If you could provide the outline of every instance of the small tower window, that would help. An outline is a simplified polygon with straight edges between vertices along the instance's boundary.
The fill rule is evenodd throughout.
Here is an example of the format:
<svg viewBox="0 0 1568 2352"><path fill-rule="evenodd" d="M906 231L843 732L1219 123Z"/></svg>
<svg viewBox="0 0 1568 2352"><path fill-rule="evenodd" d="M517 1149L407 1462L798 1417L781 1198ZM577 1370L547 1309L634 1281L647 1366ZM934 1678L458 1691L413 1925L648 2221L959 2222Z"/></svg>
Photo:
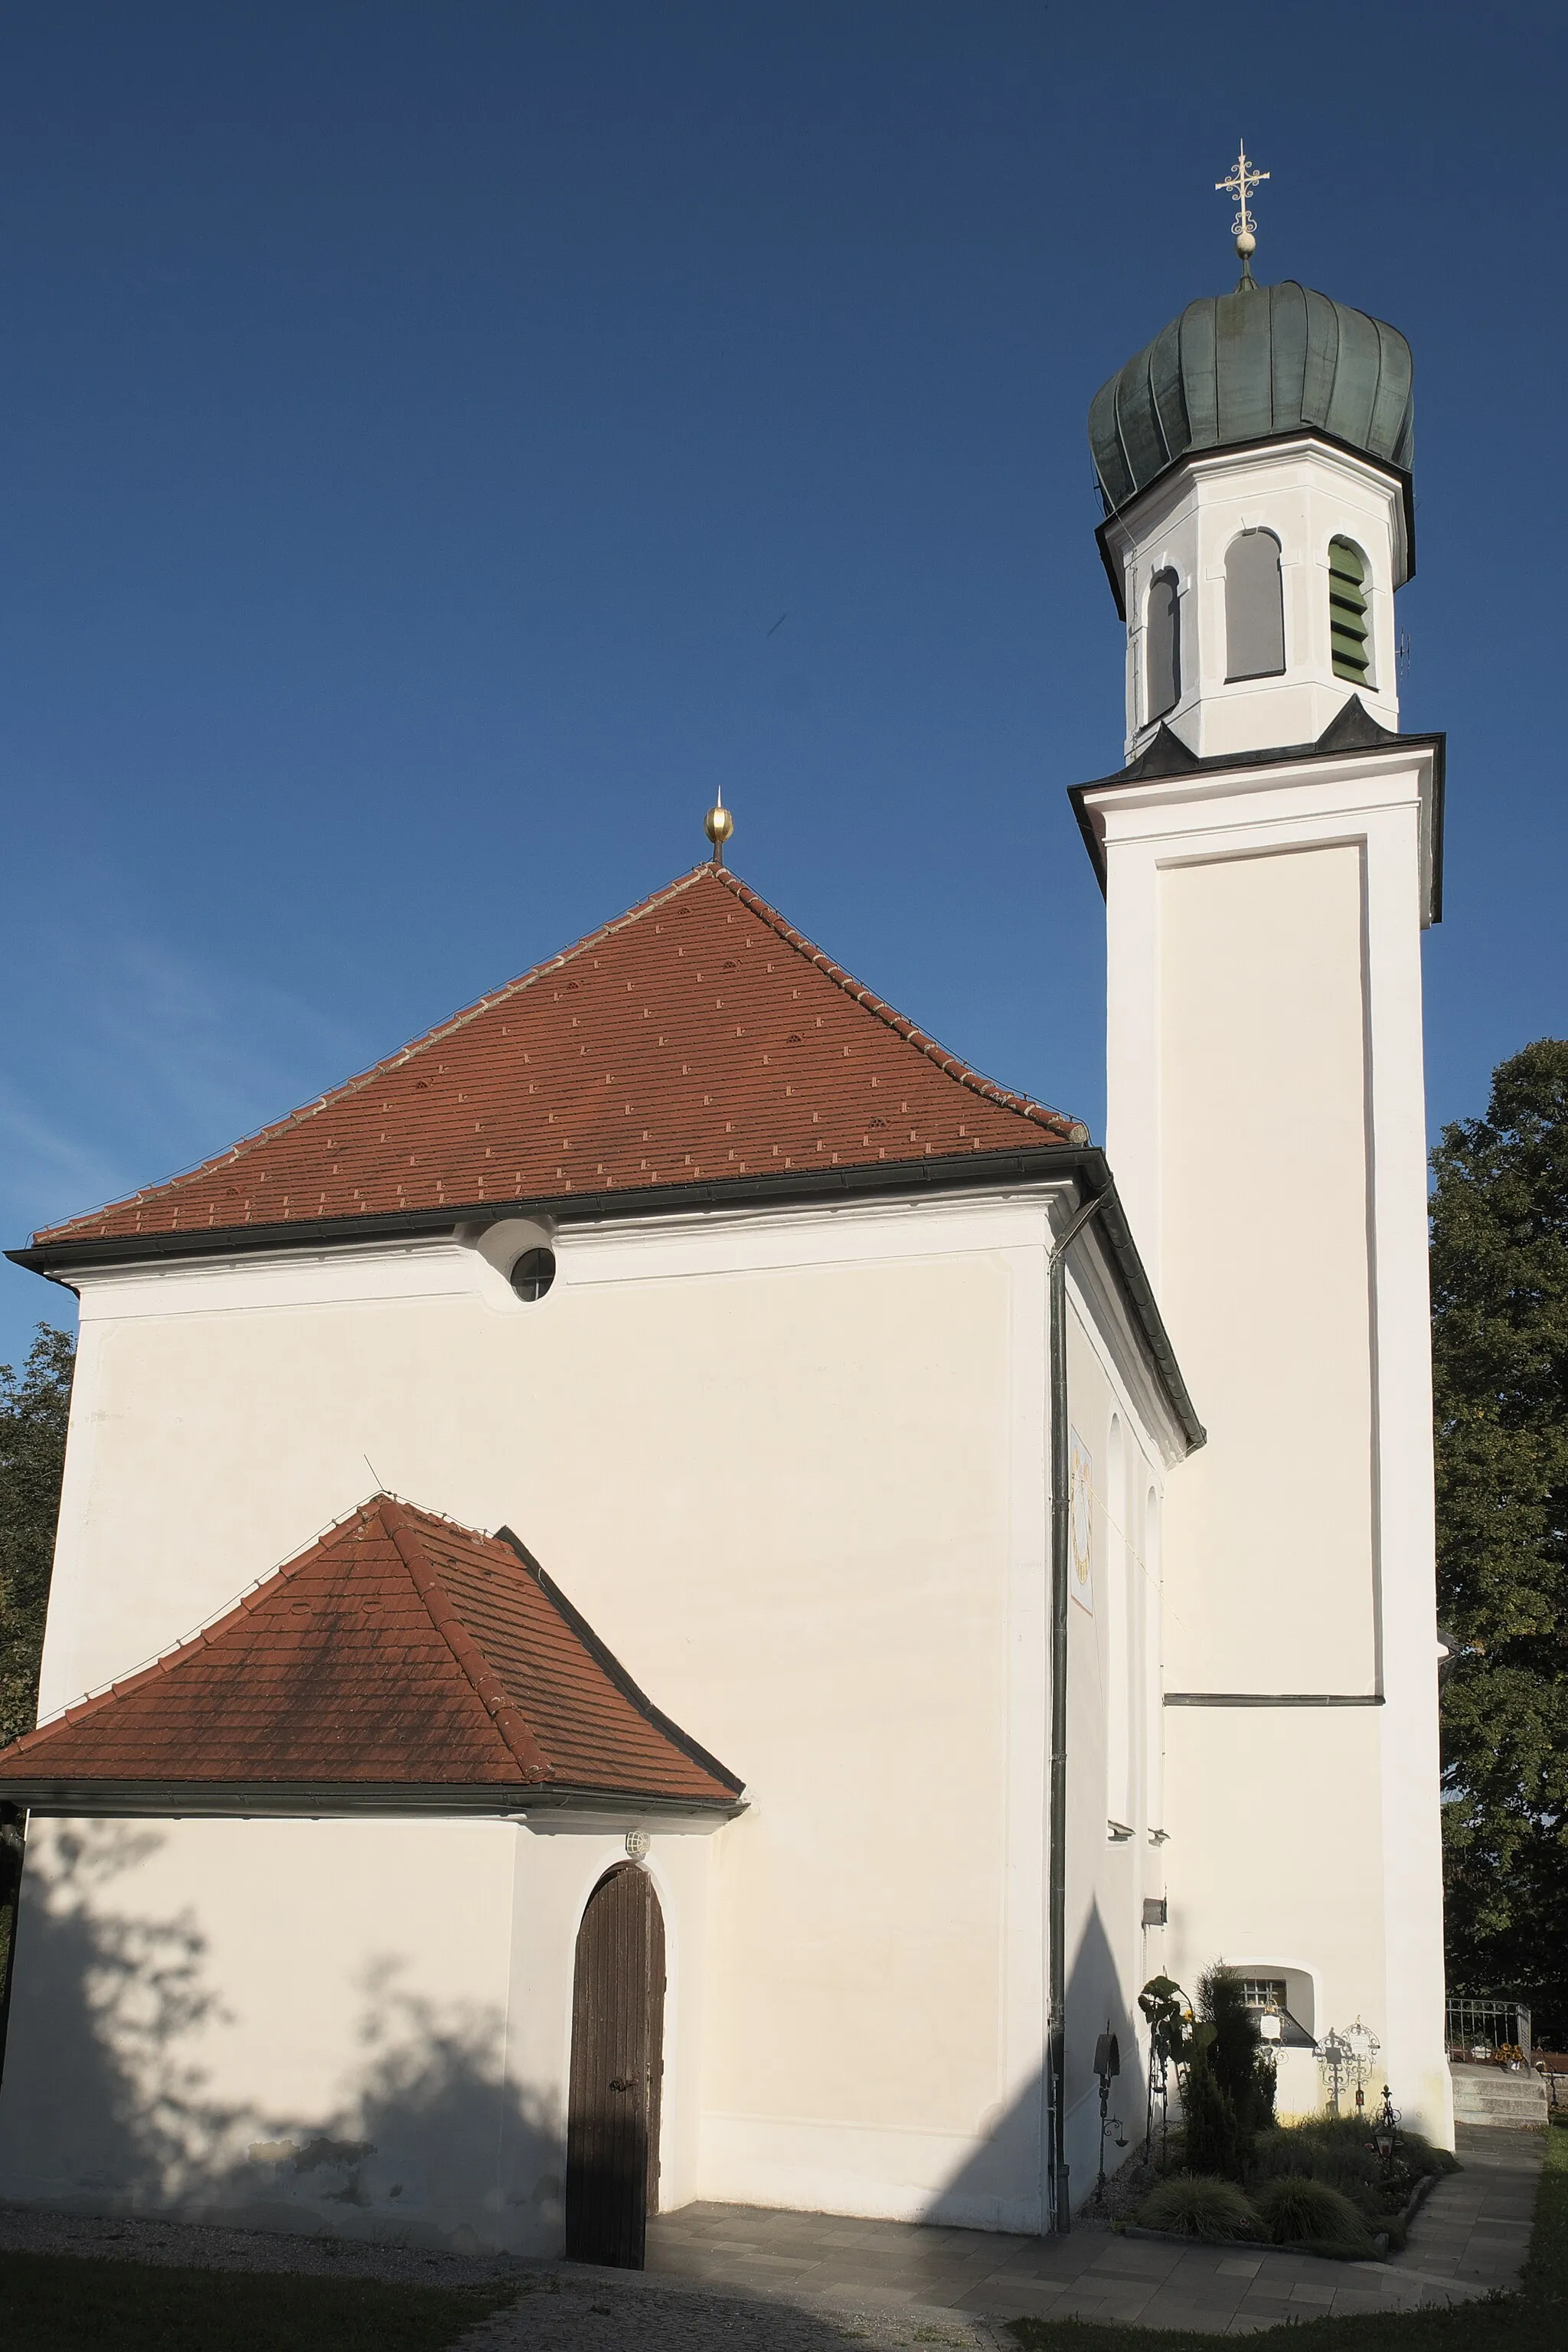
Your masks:
<svg viewBox="0 0 1568 2352"><path fill-rule="evenodd" d="M1177 577L1173 570L1157 572L1151 584L1146 609L1145 656L1145 723L1152 724L1176 705L1181 696L1180 601Z"/></svg>
<svg viewBox="0 0 1568 2352"><path fill-rule="evenodd" d="M1257 528L1243 532L1230 543L1226 561L1226 607L1227 681L1238 681L1281 674L1286 670L1280 544L1271 532Z"/></svg>
<svg viewBox="0 0 1568 2352"><path fill-rule="evenodd" d="M1333 674L1356 685L1373 687L1366 558L1351 541L1336 537L1329 546L1329 586Z"/></svg>

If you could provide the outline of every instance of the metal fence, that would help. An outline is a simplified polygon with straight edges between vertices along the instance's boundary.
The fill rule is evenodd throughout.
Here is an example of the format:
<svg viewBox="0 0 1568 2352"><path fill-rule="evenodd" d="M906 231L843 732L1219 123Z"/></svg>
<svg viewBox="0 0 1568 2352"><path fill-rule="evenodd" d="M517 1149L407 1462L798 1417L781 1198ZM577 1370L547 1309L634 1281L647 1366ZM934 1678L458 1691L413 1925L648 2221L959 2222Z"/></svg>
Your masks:
<svg viewBox="0 0 1568 2352"><path fill-rule="evenodd" d="M1447 2001L1447 2035L1450 2060L1457 2062L1488 2061L1502 2051L1518 2052L1526 2064L1531 2062L1531 2011L1527 2004L1509 1999L1478 2000L1449 1998Z"/></svg>

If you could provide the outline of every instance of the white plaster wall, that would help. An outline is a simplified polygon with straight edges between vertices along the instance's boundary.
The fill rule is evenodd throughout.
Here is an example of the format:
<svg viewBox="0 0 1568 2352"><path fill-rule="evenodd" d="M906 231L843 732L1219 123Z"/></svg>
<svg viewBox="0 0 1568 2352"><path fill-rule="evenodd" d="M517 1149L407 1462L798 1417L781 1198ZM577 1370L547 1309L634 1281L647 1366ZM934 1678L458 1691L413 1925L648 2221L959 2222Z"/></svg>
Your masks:
<svg viewBox="0 0 1568 2352"><path fill-rule="evenodd" d="M0 2199L79 2210L170 2210L250 2227L549 2256L562 2252L572 1984L576 1932L593 1885L625 1853L608 1834L542 1836L504 1822L256 1821L35 1822L29 1839L0 2132ZM647 1862L665 1915L668 1975L661 2190L667 2205L689 2198L695 2175L708 1844L704 1838L655 1837Z"/></svg>
<svg viewBox="0 0 1568 2352"><path fill-rule="evenodd" d="M1359 2015L1387 2045L1392 2025L1384 1929L1388 1879L1383 1833L1379 1709L1327 1710L1305 1722L1295 1710L1168 1708L1166 1734L1171 1783L1172 1895L1168 1944L1173 1973L1192 1991L1204 1969L1221 1960L1243 1972L1309 1979L1312 2003L1300 2021L1319 2038L1331 2026L1346 2029ZM1289 2080L1293 2101L1302 2108L1322 2103L1310 2069L1293 2062ZM1400 2068L1394 2095L1412 2122L1422 2087Z"/></svg>
<svg viewBox="0 0 1568 2352"><path fill-rule="evenodd" d="M1174 571L1181 598L1183 693L1164 720L1200 756L1315 740L1354 690L1382 726L1399 726L1394 595L1409 571L1399 487L1378 467L1323 443L1307 439L1191 458L1115 520L1108 533L1113 558L1121 566L1128 629L1126 747L1129 759L1153 732L1145 706L1144 637L1148 588L1157 572ZM1279 677L1232 681L1226 676L1225 578L1226 551L1242 530L1268 529L1280 542L1287 669ZM1350 538L1367 558L1373 672L1371 686L1355 687L1333 675L1327 550L1336 536Z"/></svg>
<svg viewBox="0 0 1568 2352"><path fill-rule="evenodd" d="M256 2226L405 2232L412 2241L444 2241L464 2222L505 2235L541 2169L512 2137L512 2179L500 2170L516 1831L502 1824L179 1822L33 1822L29 1834L0 2127L0 2196L25 2202L238 2214ZM554 2129L543 2110L528 2121Z"/></svg>
<svg viewBox="0 0 1568 2352"><path fill-rule="evenodd" d="M379 1482L469 1524L513 1526L659 1705L747 1779L750 1811L712 1840L660 1840L655 1853L700 1847L712 1882L701 1932L702 2029L689 2024L668 2147L667 2201L693 2194L1029 2229L1039 2222L1044 1999L1047 1402L1045 1296L1051 1193L567 1230L549 1297L523 1307L481 1253L454 1241L141 1270L84 1281L81 1353L45 1666L45 1706L58 1706L178 1640ZM1125 1358L1121 1409L1146 1451L1147 1381L1091 1246L1079 1245L1102 1352ZM540 1979L520 1927L512 2035L562 2039L569 2012L558 1941ZM557 2083L539 2049L529 2042L528 2084ZM690 1923L681 1915L689 1980L698 1980ZM530 1841L570 1858L580 1840Z"/></svg>

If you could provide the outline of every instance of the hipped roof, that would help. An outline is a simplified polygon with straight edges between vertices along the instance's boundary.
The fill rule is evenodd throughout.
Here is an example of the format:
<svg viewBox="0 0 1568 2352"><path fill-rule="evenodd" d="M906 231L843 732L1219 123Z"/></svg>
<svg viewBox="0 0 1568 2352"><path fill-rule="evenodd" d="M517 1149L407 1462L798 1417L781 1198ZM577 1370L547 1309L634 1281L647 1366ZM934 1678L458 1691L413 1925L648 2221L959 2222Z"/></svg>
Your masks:
<svg viewBox="0 0 1568 2352"><path fill-rule="evenodd" d="M265 1810L269 1792L346 1790L361 1806L378 1791L384 1810L401 1811L400 1790L502 1811L579 1795L726 1812L738 1809L742 1784L652 1705L510 1530L489 1537L380 1494L258 1585L223 1617L132 1676L0 1749L0 1798L56 1808L134 1810L137 1789L174 1809L224 1811L223 1790L237 1792L231 1810Z"/></svg>
<svg viewBox="0 0 1568 2352"><path fill-rule="evenodd" d="M841 969L733 875L707 864L363 1074L184 1175L35 1234L31 1264L42 1245L231 1233L439 1212L493 1215L510 1203L652 1192L684 1185L1005 1151L1042 1155L1089 1140L1085 1128L970 1068Z"/></svg>

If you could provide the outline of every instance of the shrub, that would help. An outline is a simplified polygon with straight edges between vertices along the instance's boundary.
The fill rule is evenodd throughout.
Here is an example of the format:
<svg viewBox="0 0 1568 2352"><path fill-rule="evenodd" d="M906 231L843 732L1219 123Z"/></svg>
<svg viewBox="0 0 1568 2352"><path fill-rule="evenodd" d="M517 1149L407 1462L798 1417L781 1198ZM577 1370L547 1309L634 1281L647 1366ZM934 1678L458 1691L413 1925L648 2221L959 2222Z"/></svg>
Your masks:
<svg viewBox="0 0 1568 2352"><path fill-rule="evenodd" d="M1183 2088L1183 2117L1185 2159L1196 2177L1217 2175L1235 2179L1241 2174L1240 2140L1234 2106L1218 2080L1209 2052L1199 2050L1189 2059Z"/></svg>
<svg viewBox="0 0 1568 2352"><path fill-rule="evenodd" d="M1221 1965L1207 1971L1199 1982L1198 2016L1185 2043L1182 2094L1188 2164L1199 2174L1217 2174L1239 2182L1247 2177L1253 2140L1273 2120L1274 2069L1263 2051L1256 2018L1244 2000L1239 1979Z"/></svg>
<svg viewBox="0 0 1568 2352"><path fill-rule="evenodd" d="M1198 2014L1215 2026L1215 2037L1209 2053L1216 2078L1234 2109L1243 2150L1257 2131L1266 2126L1273 2114L1274 2077L1272 2063L1264 2055L1257 2016L1244 1999L1240 1979L1222 1965L1206 1971L1198 1984Z"/></svg>
<svg viewBox="0 0 1568 2352"><path fill-rule="evenodd" d="M1207 2240L1218 2240L1256 2235L1256 2221L1246 2196L1234 2183L1216 2178L1184 2174L1172 2176L1161 2183L1139 2209L1136 2217L1139 2225Z"/></svg>
<svg viewBox="0 0 1568 2352"><path fill-rule="evenodd" d="M1268 2183L1254 2200L1264 2234L1276 2245L1309 2243L1368 2257L1374 2249L1363 2216L1350 2198L1323 2181L1288 2172Z"/></svg>

